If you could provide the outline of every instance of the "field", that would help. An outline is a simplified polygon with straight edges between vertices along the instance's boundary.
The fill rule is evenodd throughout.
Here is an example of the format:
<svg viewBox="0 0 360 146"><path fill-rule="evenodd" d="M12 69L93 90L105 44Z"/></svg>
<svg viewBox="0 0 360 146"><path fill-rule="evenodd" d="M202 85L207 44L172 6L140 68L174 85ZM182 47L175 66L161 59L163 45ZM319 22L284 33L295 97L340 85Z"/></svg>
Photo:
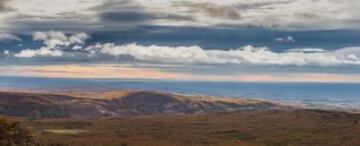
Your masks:
<svg viewBox="0 0 360 146"><path fill-rule="evenodd" d="M142 116L88 120L40 120L36 121L32 120L21 120L25 125L32 128L37 133L44 144L54 146L360 146L360 114L354 114L313 110L297 110L293 111L252 111L233 113L223 113L192 115L170 115L148 116Z"/></svg>

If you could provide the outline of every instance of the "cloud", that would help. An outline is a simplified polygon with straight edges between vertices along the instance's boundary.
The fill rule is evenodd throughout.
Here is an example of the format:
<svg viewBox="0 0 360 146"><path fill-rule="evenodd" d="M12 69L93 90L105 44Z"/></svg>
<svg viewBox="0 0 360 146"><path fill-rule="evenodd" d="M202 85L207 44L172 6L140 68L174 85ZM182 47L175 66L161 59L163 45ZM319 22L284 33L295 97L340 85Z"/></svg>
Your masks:
<svg viewBox="0 0 360 146"><path fill-rule="evenodd" d="M62 50L51 49L46 47L43 47L39 49L27 49L23 50L20 52L14 55L15 57L22 58L29 58L41 56L41 57L45 56L52 57L59 57L63 55L63 54Z"/></svg>
<svg viewBox="0 0 360 146"><path fill-rule="evenodd" d="M241 16L237 10L230 6L224 5L219 5L212 3L207 3L209 2L204 3L186 2L180 2L175 5L177 6L182 6L186 8L189 8L188 13L198 13L203 14L206 16L214 18L220 18L234 20L241 19Z"/></svg>
<svg viewBox="0 0 360 146"><path fill-rule="evenodd" d="M5 50L4 49L3 54L7 56L8 54L9 56L10 52L9 50Z"/></svg>
<svg viewBox="0 0 360 146"><path fill-rule="evenodd" d="M9 9L6 5L9 0L0 0L0 12L4 11L8 11L12 9Z"/></svg>
<svg viewBox="0 0 360 146"><path fill-rule="evenodd" d="M113 43L99 43L92 45L86 45L86 40L91 37L84 33L67 34L57 31L49 31L47 32L35 32L33 35L33 41L42 41L45 45L38 49L26 49L16 53L12 53L14 57L22 58L45 57L61 57L67 60L76 60L81 59L90 60L102 58L100 60L118 60L122 61L155 63L168 64L224 64L253 65L260 66L267 65L290 66L337 66L360 65L360 47L349 47L331 51L326 51L320 48L296 48L281 52L273 52L270 48L264 47L245 46L240 48L227 50L222 48L214 49L204 49L198 46L167 46L149 45L147 46L134 43L118 45Z"/></svg>
<svg viewBox="0 0 360 146"><path fill-rule="evenodd" d="M36 41L43 41L45 45L51 48L55 48L57 46L66 46L70 45L70 44L67 37L64 33L57 31L51 31L47 32L37 32L33 33L33 40Z"/></svg>
<svg viewBox="0 0 360 146"><path fill-rule="evenodd" d="M315 66L326 66L349 65L360 65L360 59L357 58L360 54L359 48L348 48L340 49L335 51L319 52L322 49L299 49L296 51L281 52L279 53L271 51L269 48L263 47L258 48L251 46L247 46L236 49L225 51L227 50L205 50L198 46L182 47L156 46L158 45L144 46L135 44L117 45L110 43L106 44L99 44L87 47L85 50L118 57L125 56L133 57L135 60L149 62L172 63L181 63L190 64L194 63L217 64L239 64L262 65L291 65L302 66L306 65ZM308 51L312 50L312 52Z"/></svg>
<svg viewBox="0 0 360 146"><path fill-rule="evenodd" d="M100 19L105 23L110 26L114 25L120 27L126 27L127 24L128 29L129 28L140 25L149 25L156 24L156 21L176 22L185 21L194 21L194 19L192 16L175 14L169 13L161 13L163 12L155 13L151 13L141 9L138 10L126 10L128 11L123 10L119 11L120 10L114 11L109 11L103 12L99 14Z"/></svg>
<svg viewBox="0 0 360 146"><path fill-rule="evenodd" d="M139 22L143 22L155 19L156 18L154 15L147 13L139 11L116 11L112 12L105 12L100 14L100 18L106 22L117 22L124 23Z"/></svg>
<svg viewBox="0 0 360 146"><path fill-rule="evenodd" d="M69 36L68 36L62 32L58 31L49 31L47 32L37 32L33 33L33 40L36 41L43 41L46 46L50 48L54 48L58 46L65 47L75 44L85 44L85 41L91 37L88 34L84 33L76 33Z"/></svg>
<svg viewBox="0 0 360 146"><path fill-rule="evenodd" d="M0 31L0 42L14 41L21 42L22 40L22 39L15 35L7 33L1 33Z"/></svg>
<svg viewBox="0 0 360 146"><path fill-rule="evenodd" d="M86 41L87 40L91 38L88 34L84 33L76 33L68 37L68 40L72 46L72 44L77 44L84 45Z"/></svg>
<svg viewBox="0 0 360 146"><path fill-rule="evenodd" d="M20 15L39 18L48 19L69 18L73 18L78 16L83 13L85 14L91 12L87 10L89 9L98 6L104 3L107 0L52 0L51 3L41 0L25 0L27 1L19 0L10 0L7 4L7 6L11 8L15 11Z"/></svg>
<svg viewBox="0 0 360 146"><path fill-rule="evenodd" d="M326 50L318 48L305 48L301 49L297 48L298 49L291 49L286 51L289 52L305 52L309 53L314 52L326 52Z"/></svg>
<svg viewBox="0 0 360 146"><path fill-rule="evenodd" d="M297 1L291 0L280 0L276 1L255 1L251 2L247 1L240 1L239 3L235 4L235 7L240 9L243 10L261 9L264 9L278 5L288 5Z"/></svg>
<svg viewBox="0 0 360 146"><path fill-rule="evenodd" d="M192 63L201 62L205 61L210 63L213 62L219 62L216 60L211 61L212 58L209 58L205 52L201 48L196 46L188 47L176 47L158 46L154 45L150 46L143 46L135 44L135 43L123 45L117 45L110 43L105 44L99 44L88 47L84 50L95 51L99 53L106 54L114 56L129 56L135 58L136 60L143 61L163 62L176 63Z"/></svg>
<svg viewBox="0 0 360 146"><path fill-rule="evenodd" d="M359 28L358 13L359 13L360 1L354 0L343 1L335 0L269 0L265 1L257 0L226 0L221 2L213 0L197 0L196 2L189 0L156 0L152 1L144 0L136 0L132 1L126 0L54 0L50 3L39 0L12 0L6 2L6 8L13 11L5 13L0 13L0 17L1 21L0 26L4 26L8 30L23 32L27 32L31 30L42 30L46 28L51 29L59 28L63 30L74 32L81 30L86 31L128 30L138 26L150 25L163 26L216 26L220 25L229 26L250 26L265 27L273 29L318 30L316 29L346 29ZM5 8L4 1L0 5L0 10ZM136 26L128 21L138 23ZM28 24L38 24L36 26Z"/></svg>
<svg viewBox="0 0 360 146"><path fill-rule="evenodd" d="M345 2L336 0L320 0L316 1L310 0L267 0L269 1L254 0L250 1L246 0L228 0L219 2L214 0L202 0L192 1L188 0L152 1L146 1L141 0L136 1L143 6L149 13L168 13L182 15L186 15L195 19L188 23L182 23L182 25L213 26L216 25L234 25L257 26L270 28L274 29L299 30L336 29L347 28L358 28L359 21L353 21L358 19L357 15L360 11L356 8L360 6L360 2L355 0L350 0ZM175 22L168 22L160 21L160 23L171 25L176 25Z"/></svg>
<svg viewBox="0 0 360 146"><path fill-rule="evenodd" d="M283 37L275 38L274 41L282 43L294 43L297 41L291 36L286 36L288 37Z"/></svg>
<svg viewBox="0 0 360 146"><path fill-rule="evenodd" d="M10 55L10 51L8 50L2 50L4 51L0 52L0 59L3 58L8 58Z"/></svg>
<svg viewBox="0 0 360 146"><path fill-rule="evenodd" d="M39 56L44 57L59 57L63 55L63 50L72 45L75 45L77 49L83 45L84 45L86 40L90 38L89 34L83 33L77 33L69 35L64 34L63 32L57 31L50 31L46 32L37 32L33 33L33 40L36 41L41 41L46 45L38 49L25 49L14 55L15 57L22 58L30 58Z"/></svg>
<svg viewBox="0 0 360 146"><path fill-rule="evenodd" d="M108 0L52 0L51 3L41 0L9 0L6 4L7 7L13 11L5 13L0 13L0 27L10 32L23 33L27 33L35 31L46 31L55 29L63 31L72 32L77 32L81 30L92 30L98 28L96 24L100 23L97 20L96 13L90 9L94 7L98 6L102 4Z"/></svg>

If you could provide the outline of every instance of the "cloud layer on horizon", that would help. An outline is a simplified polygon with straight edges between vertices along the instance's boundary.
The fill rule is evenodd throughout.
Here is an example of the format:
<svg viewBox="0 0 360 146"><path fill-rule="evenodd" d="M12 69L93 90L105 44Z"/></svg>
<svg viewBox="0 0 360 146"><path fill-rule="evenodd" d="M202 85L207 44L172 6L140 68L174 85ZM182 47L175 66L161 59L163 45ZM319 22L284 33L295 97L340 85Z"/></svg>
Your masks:
<svg viewBox="0 0 360 146"><path fill-rule="evenodd" d="M116 78L125 79L146 79L188 81L219 81L242 82L306 82L329 83L360 83L360 75L358 74L325 73L262 73L250 74L248 73L232 75L222 74L198 74L179 72L175 72L153 68L141 68L131 65L107 64L79 65L72 64L67 65L42 65L20 66L0 66L0 72L2 72L2 76L14 76L37 77L64 78L89 78L112 79Z"/></svg>

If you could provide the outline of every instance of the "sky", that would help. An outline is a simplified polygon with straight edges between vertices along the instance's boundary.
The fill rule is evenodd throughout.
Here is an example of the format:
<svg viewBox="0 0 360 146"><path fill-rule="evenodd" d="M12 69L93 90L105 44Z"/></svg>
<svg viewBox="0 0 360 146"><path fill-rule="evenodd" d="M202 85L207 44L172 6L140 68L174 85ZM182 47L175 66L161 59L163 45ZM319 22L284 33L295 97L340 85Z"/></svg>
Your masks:
<svg viewBox="0 0 360 146"><path fill-rule="evenodd" d="M333 82L360 83L360 14L360 1L356 0L236 0L82 0L0 0L0 76L16 76L70 78L110 78L143 79L208 81L269 82Z"/></svg>

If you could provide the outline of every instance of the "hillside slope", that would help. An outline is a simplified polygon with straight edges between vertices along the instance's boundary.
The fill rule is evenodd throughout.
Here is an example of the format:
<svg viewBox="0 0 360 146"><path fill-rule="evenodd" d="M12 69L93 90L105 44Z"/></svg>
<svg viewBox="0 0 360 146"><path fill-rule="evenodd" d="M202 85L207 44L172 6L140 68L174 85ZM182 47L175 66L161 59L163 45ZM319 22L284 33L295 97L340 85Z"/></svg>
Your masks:
<svg viewBox="0 0 360 146"><path fill-rule="evenodd" d="M280 109L283 107L267 102L249 100L220 98L196 96L188 96L157 92L143 91L114 91L98 94L96 98L87 96L85 97L71 95L49 94L27 93L4 92L0 92L0 114L10 116L15 116L31 118L93 118L111 116L151 115L160 114L190 114L201 113L224 112L229 112L249 110L269 110Z"/></svg>

